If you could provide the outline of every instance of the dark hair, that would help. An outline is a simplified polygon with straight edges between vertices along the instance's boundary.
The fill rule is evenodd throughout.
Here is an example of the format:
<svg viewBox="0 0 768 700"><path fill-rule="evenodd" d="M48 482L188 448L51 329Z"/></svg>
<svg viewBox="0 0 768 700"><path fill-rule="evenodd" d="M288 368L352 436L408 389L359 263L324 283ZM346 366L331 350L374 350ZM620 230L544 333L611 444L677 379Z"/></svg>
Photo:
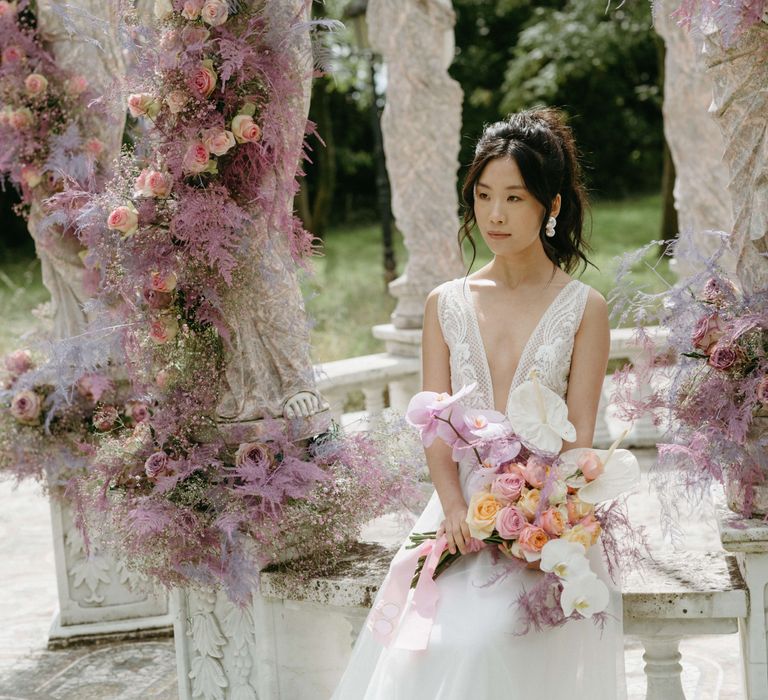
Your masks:
<svg viewBox="0 0 768 700"><path fill-rule="evenodd" d="M588 206L574 139L563 112L554 108L536 108L512 114L504 120L486 126L475 148L475 154L462 186L463 222L459 232L459 246L468 239L473 249L472 266L476 255L476 244L470 233L476 222L474 211L474 187L485 167L491 160L506 157L514 159L520 171L527 189L546 208L539 234L548 258L558 267L570 273L581 264L590 264L586 256L590 246L583 237L584 214ZM545 236L546 223L550 215L552 201L559 192L561 196L561 207L557 219L556 234L551 239Z"/></svg>

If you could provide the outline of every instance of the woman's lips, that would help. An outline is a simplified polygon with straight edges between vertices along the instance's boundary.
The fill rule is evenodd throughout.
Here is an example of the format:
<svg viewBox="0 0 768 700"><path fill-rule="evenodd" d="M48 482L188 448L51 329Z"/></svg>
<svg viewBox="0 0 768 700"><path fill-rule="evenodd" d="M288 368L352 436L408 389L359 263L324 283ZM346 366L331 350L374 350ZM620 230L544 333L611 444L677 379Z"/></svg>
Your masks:
<svg viewBox="0 0 768 700"><path fill-rule="evenodd" d="M491 238L496 239L503 239L511 236L511 234L497 231L488 231L487 235Z"/></svg>

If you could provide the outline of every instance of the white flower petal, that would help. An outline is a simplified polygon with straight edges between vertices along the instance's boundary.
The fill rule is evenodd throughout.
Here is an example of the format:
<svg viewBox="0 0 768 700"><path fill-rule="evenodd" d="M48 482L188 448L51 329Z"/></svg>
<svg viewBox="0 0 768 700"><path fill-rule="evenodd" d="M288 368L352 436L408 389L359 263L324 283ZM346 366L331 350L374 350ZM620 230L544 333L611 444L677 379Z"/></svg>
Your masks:
<svg viewBox="0 0 768 700"><path fill-rule="evenodd" d="M584 547L580 544L559 539L551 540L543 547L540 568L544 571L553 572L563 581L580 578L591 573L589 562L586 556Z"/></svg>
<svg viewBox="0 0 768 700"><path fill-rule="evenodd" d="M575 427L568 421L568 409L564 400L549 388L538 382L526 381L514 390L510 396L509 418L515 433L540 450L555 453L561 449L563 440L572 441L576 439Z"/></svg>
<svg viewBox="0 0 768 700"><path fill-rule="evenodd" d="M609 592L607 586L592 573L570 580L564 584L561 594L560 602L563 613L567 618L575 611L583 617L588 618L594 614L605 610L609 601Z"/></svg>
<svg viewBox="0 0 768 700"><path fill-rule="evenodd" d="M605 464L605 470L601 475L581 488L578 493L579 498L586 503L595 504L613 499L624 493L633 489L640 484L640 468L637 460L632 452L622 449L616 449L607 461L608 451L602 450L594 450Z"/></svg>

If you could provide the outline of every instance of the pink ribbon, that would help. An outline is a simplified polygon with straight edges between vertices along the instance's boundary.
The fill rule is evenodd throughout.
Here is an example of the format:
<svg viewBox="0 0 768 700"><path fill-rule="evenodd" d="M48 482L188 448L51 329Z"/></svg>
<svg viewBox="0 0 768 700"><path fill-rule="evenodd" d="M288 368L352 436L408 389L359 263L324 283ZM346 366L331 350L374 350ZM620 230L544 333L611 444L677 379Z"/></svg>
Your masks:
<svg viewBox="0 0 768 700"><path fill-rule="evenodd" d="M447 546L447 539L442 535L436 542L426 541L406 555L393 565L376 603L369 616L366 625L376 639L386 646L390 646L396 635L395 648L414 650L422 650L427 648L439 596L439 589L433 577L437 565ZM411 582L421 556L426 556L426 560L422 569L410 605L406 606Z"/></svg>

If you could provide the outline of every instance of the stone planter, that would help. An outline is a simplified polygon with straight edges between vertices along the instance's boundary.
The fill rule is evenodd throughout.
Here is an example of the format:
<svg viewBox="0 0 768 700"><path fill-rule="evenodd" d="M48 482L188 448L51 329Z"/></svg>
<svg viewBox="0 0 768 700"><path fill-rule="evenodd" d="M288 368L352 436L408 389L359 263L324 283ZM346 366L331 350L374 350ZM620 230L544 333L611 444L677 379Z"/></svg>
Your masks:
<svg viewBox="0 0 768 700"><path fill-rule="evenodd" d="M747 487L726 468L724 476L725 480L724 484L728 507L735 512L742 515L762 516L768 514L768 469L763 470L764 481L752 486L751 512L747 512L746 504L747 500ZM759 446L759 440L768 441L768 415L760 415L755 417L748 433L748 440L753 451L767 449Z"/></svg>
<svg viewBox="0 0 768 700"><path fill-rule="evenodd" d="M126 568L124 564L93 546L87 555L81 532L74 526L72 509L64 499L51 497L50 502L59 605L49 633L49 648L64 646L73 641L82 641L108 637L113 638L170 634L172 622L167 594L151 585L139 574Z"/></svg>

